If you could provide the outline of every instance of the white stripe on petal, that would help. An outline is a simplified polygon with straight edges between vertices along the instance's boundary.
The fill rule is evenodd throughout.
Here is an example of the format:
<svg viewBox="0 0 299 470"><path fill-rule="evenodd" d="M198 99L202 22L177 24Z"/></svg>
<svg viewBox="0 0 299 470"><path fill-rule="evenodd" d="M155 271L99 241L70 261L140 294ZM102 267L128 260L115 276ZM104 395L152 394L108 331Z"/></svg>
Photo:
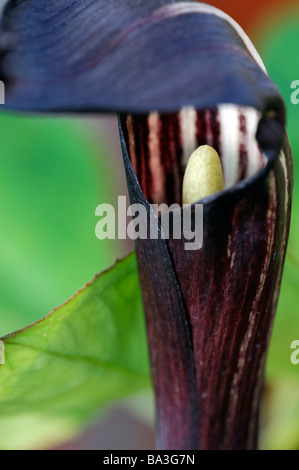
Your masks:
<svg viewBox="0 0 299 470"><path fill-rule="evenodd" d="M191 155L196 148L196 130L197 114L195 108L191 106L183 107L180 112L180 119L181 139L183 150L183 165L187 165L187 163Z"/></svg>
<svg viewBox="0 0 299 470"><path fill-rule="evenodd" d="M258 144L256 138L257 129L261 114L256 110L252 108L243 108L244 115L246 120L247 138L248 160L248 164L246 177L250 177L256 174L267 162L266 156L263 160L261 149L259 149Z"/></svg>
<svg viewBox="0 0 299 470"><path fill-rule="evenodd" d="M220 141L221 143L221 160L223 171L225 188L231 187L238 182L239 170L239 158L240 160L239 149L240 144L239 137L239 108L234 105L221 105L218 107L221 135Z"/></svg>

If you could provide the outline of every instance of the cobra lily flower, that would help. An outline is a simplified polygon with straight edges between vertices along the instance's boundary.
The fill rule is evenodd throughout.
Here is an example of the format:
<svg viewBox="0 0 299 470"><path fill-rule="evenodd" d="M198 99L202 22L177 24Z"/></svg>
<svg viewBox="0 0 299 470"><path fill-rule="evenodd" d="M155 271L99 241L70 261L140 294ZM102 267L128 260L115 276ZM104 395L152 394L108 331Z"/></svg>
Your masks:
<svg viewBox="0 0 299 470"><path fill-rule="evenodd" d="M157 447L164 449L252 449L256 447L259 408L266 354L279 291L289 229L292 181L291 153L285 131L285 110L280 94L268 76L261 59L247 36L233 20L218 9L198 2L110 0L75 2L66 1L21 0L8 2L1 21L1 77L6 85L6 109L22 111L55 112L75 111L118 112L121 142L131 203L143 203L150 217L156 217L150 203L182 204L182 185L188 158L199 145L207 144L218 151L223 172L224 189L193 203L190 207L193 219L197 204L203 204L203 248L196 250L184 250L185 239L137 239L136 247L146 318L157 409ZM183 207L176 214L183 215Z"/></svg>

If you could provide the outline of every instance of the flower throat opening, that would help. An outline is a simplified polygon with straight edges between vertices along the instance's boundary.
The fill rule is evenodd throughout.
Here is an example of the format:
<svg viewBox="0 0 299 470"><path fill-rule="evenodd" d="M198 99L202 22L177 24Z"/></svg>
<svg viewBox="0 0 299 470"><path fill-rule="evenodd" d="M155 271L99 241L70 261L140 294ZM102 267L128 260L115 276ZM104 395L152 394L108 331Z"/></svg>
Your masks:
<svg viewBox="0 0 299 470"><path fill-rule="evenodd" d="M121 123L130 159L142 190L145 196L151 204L160 204L165 203L169 205L176 203L182 205L182 184L188 160L195 149L202 145L208 145L214 148L219 155L223 173L224 189L229 188L254 175L266 166L267 159L264 153L260 149L256 140L257 127L261 116L257 110L247 107L225 104L212 109L198 111L191 107L183 108L179 113L161 114L154 112L148 115L121 115Z"/></svg>

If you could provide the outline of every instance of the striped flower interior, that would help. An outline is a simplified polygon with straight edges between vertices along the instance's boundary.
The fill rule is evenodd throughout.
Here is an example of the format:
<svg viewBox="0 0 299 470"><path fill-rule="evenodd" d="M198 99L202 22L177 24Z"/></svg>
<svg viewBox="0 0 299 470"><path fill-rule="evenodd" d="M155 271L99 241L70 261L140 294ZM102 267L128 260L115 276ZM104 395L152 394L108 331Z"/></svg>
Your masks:
<svg viewBox="0 0 299 470"><path fill-rule="evenodd" d="M266 166L267 158L260 148L256 139L257 128L261 115L258 111L250 107L243 107L230 104L224 104L211 109L203 110L197 110L192 107L183 107L179 113L165 114L153 112L148 115L121 115L121 121L129 155L134 170L145 196L151 204L182 204L182 182L188 160L193 151L201 145L209 145L217 151L220 157L224 178L224 188L228 189L240 182L255 175Z"/></svg>

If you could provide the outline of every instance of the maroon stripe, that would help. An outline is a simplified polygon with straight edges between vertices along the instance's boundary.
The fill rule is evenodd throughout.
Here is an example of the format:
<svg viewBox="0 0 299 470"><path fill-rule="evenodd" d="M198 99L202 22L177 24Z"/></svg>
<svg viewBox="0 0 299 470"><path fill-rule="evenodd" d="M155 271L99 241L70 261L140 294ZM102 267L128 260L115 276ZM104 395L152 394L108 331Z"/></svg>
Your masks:
<svg viewBox="0 0 299 470"><path fill-rule="evenodd" d="M141 116L137 115L139 116L134 116L133 127L134 136L135 140L135 146L137 165L138 170L137 172L137 176L143 192L146 198L149 198L148 189L148 183L147 168L146 159L148 155L147 149L148 135L147 117Z"/></svg>
<svg viewBox="0 0 299 470"><path fill-rule="evenodd" d="M178 131L178 126L179 126L177 114L161 115L161 133L160 146L162 166L163 166L165 173L165 188L166 198L165 202L169 205L181 201L181 194L176 194L176 182L180 183L176 175L180 175L179 163L181 159L181 148L180 151L176 147L176 138L175 136Z"/></svg>
<svg viewBox="0 0 299 470"><path fill-rule="evenodd" d="M197 147L204 145L208 142L207 141L206 137L207 129L205 115L205 111L197 111L196 133Z"/></svg>
<svg viewBox="0 0 299 470"><path fill-rule="evenodd" d="M247 133L246 124L246 119L241 109L239 111L239 125L240 137L239 158L239 172L238 181L240 181L246 178L246 175L248 163L248 157L247 148L246 137Z"/></svg>
<svg viewBox="0 0 299 470"><path fill-rule="evenodd" d="M146 197L148 197L151 203L151 195L150 190L152 183L152 175L150 171L149 162L150 158L149 145L148 146L149 140L149 132L148 119L148 115L144 115L138 117L139 123L139 133L141 141L142 153L141 152L142 164L142 184L145 185L146 191Z"/></svg>
<svg viewBox="0 0 299 470"><path fill-rule="evenodd" d="M183 151L181 137L180 119L179 114L175 114L170 115L169 124L169 140L171 148L171 155L172 159L174 176L175 184L174 190L175 194L174 202L182 205L182 184L184 173L184 169L182 166L183 155Z"/></svg>
<svg viewBox="0 0 299 470"><path fill-rule="evenodd" d="M212 135L213 142L212 146L218 153L220 156L221 144L220 140L221 132L219 118L219 113L217 108L214 108L209 111L210 115L210 124Z"/></svg>
<svg viewBox="0 0 299 470"><path fill-rule="evenodd" d="M157 161L157 157L161 162L160 147L157 143L157 147L159 147L158 156L153 153L153 149L154 148L150 149L150 122L149 124L150 115L148 115L147 120L149 132L148 141L148 150L149 156L147 168L149 181L149 191L151 198L151 202L159 204L161 200L156 201L156 183L155 178L156 178L155 174L152 174L152 164L151 160ZM161 121L160 116L161 115L157 114L157 125L155 131L156 135L153 137L157 139L158 144L162 138L161 133ZM163 188L163 194L162 198L164 203L165 193L165 188ZM162 179L162 171L160 171L159 177ZM160 169L162 170L162 166L159 165ZM161 198L161 195L159 194L158 198ZM155 144L154 147L155 150Z"/></svg>

